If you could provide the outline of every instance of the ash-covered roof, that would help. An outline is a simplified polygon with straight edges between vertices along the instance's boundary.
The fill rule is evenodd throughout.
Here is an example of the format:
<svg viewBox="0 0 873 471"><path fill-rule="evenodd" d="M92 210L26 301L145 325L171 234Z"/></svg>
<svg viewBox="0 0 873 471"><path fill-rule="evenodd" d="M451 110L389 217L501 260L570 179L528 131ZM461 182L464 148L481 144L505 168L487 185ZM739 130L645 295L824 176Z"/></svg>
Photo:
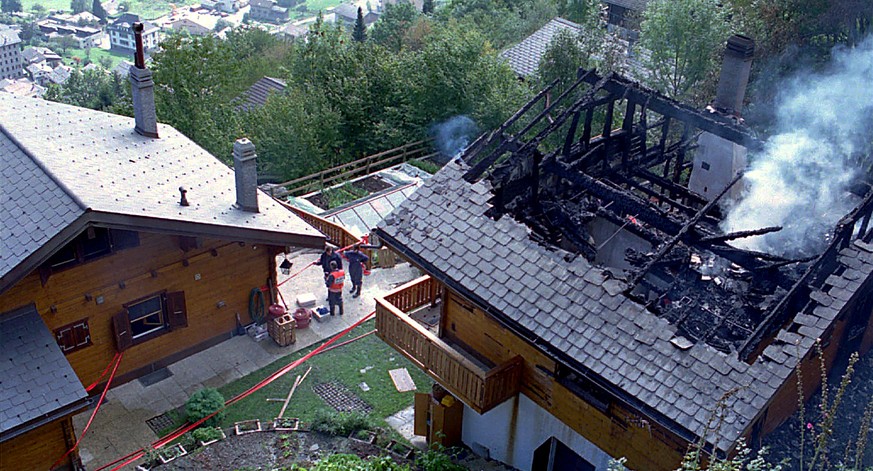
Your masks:
<svg viewBox="0 0 873 471"><path fill-rule="evenodd" d="M540 61L552 39L562 31L568 31L575 34L581 33L581 26L564 18L554 18L538 30L517 44L500 53L500 56L506 58L510 67L518 75L524 77L532 76L537 72Z"/></svg>
<svg viewBox="0 0 873 471"><path fill-rule="evenodd" d="M430 274L528 335L558 358L591 372L627 394L626 400L671 421L698 436L703 435L712 411L728 391L738 391L728 399L724 422L709 441L726 451L768 404L776 390L787 380L800 356L805 355L849 298L845 292L821 293L819 306L804 319L799 333L780 332L780 340L766 349L763 357L751 365L700 342L684 352L669 342L676 334L677 328L624 295L624 284L583 258L562 250L549 250L531 239L529 228L507 216L496 221L488 215L491 188L487 182L467 183L462 177L469 168L461 159L448 164L378 226L379 235ZM859 242L843 250L843 256L852 261L846 272L832 280L841 285L851 282L855 288L873 272L873 246Z"/></svg>
<svg viewBox="0 0 873 471"><path fill-rule="evenodd" d="M33 422L60 414L73 412L84 404L88 396L82 384L61 351L54 336L45 325L32 304L0 315L0 343L3 347L0 358L0 442L24 431L21 426L37 426Z"/></svg>
<svg viewBox="0 0 873 471"><path fill-rule="evenodd" d="M132 118L41 100L3 94L0 98L0 125L3 160L14 159L19 165L6 165L0 177L4 198L0 207L16 224L5 224L0 239L0 253L5 254L0 269L0 291L4 290L47 258L52 250L74 238L73 225L80 230L91 223L130 229L202 236L280 245L322 247L324 236L264 193L259 192L259 213L248 212L233 207L236 200L234 173L231 169L171 127L158 124L160 139L143 137L135 132ZM190 207L179 206L181 186L186 188Z"/></svg>

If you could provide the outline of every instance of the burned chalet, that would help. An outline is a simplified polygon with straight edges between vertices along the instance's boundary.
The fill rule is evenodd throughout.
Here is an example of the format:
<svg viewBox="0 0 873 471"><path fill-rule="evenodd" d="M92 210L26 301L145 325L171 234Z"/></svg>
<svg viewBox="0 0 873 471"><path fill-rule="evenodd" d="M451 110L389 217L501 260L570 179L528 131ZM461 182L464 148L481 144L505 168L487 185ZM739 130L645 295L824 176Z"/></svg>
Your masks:
<svg viewBox="0 0 873 471"><path fill-rule="evenodd" d="M743 438L753 443L792 415L797 403L796 368L804 371L804 394L810 395L820 382L815 342L820 339L829 366L840 349L865 352L873 343L873 252L871 220L873 193L863 180L853 187L855 206L830 232L819 252L799 258L742 249L735 241L781 230L776 226L726 234L721 228L723 204L741 185L746 151L763 145L738 121L753 44L747 38L733 37L728 43L718 96L709 110L698 111L618 76L583 70L558 98L545 104L546 89L498 128L479 138L374 229L381 241L426 272L425 276L377 300L377 334L431 375L441 387L416 399L416 432L447 443L462 441L478 452L522 469L605 469L610 457L626 457L628 468L650 470L675 469L689 445L703 439L710 451L729 455ZM429 324L417 321L421 311L436 311Z"/></svg>

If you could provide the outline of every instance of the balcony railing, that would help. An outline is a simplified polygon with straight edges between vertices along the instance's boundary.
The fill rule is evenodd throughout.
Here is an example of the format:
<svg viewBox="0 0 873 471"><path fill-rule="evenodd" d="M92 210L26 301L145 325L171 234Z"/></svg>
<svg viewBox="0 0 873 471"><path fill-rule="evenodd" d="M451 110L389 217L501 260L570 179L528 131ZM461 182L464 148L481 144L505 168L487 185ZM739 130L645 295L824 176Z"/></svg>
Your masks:
<svg viewBox="0 0 873 471"><path fill-rule="evenodd" d="M432 303L439 294L439 284L427 275L411 282L376 300L376 329L380 338L410 359L454 395L480 414L487 411L518 393L523 361L518 356L491 369L483 369L449 344L432 333L407 314Z"/></svg>

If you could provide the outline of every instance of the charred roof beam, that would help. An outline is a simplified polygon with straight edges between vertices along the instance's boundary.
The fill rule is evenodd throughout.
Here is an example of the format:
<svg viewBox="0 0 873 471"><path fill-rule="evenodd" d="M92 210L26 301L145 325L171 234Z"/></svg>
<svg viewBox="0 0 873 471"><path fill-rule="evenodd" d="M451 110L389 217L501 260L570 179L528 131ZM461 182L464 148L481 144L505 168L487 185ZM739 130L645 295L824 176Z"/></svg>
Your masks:
<svg viewBox="0 0 873 471"><path fill-rule="evenodd" d="M629 290L633 288L646 274L656 262L673 248L683 237L687 233L716 205L719 201L741 178L743 174L741 172L732 179L730 183L692 218L666 243L661 246L659 250L646 266L636 272L629 283Z"/></svg>
<svg viewBox="0 0 873 471"><path fill-rule="evenodd" d="M751 149L757 149L762 147L762 143L744 128L735 124L717 119L715 115L709 116L703 114L695 109L652 91L640 90L639 85L621 77L616 76L605 84L603 88L614 95L625 96L629 99L639 103L648 101L648 108L655 112L690 124L702 130ZM595 74L586 74L583 79L593 84L600 78Z"/></svg>

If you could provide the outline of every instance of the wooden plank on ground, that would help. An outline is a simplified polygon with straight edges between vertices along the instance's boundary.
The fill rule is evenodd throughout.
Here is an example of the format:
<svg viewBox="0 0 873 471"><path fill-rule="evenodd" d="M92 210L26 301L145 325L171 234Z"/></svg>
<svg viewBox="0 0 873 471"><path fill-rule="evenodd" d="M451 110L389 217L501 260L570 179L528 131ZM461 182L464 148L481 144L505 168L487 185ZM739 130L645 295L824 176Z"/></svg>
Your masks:
<svg viewBox="0 0 873 471"><path fill-rule="evenodd" d="M396 388L400 392L406 392L416 390L416 387L407 369L405 368L390 370L389 373Z"/></svg>

